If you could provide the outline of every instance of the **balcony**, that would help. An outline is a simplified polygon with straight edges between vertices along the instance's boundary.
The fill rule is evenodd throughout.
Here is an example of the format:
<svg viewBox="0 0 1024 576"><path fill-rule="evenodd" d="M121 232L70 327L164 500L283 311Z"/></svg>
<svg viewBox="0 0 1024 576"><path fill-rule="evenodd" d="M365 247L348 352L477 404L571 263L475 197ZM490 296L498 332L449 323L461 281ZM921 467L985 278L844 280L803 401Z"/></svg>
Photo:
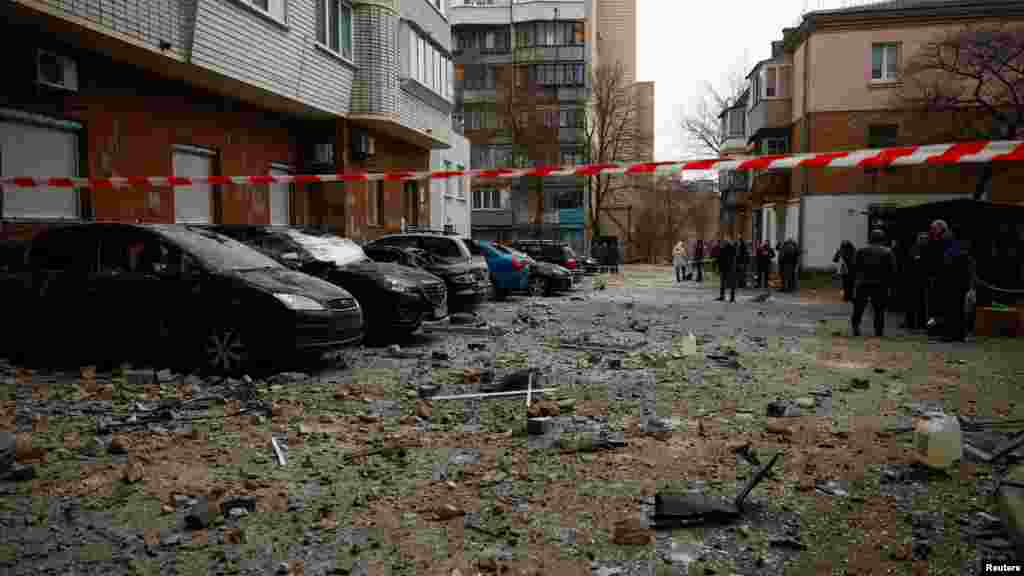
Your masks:
<svg viewBox="0 0 1024 576"><path fill-rule="evenodd" d="M748 112L747 117L748 132L752 138L757 137L759 131L763 129L777 128L789 126L792 122L792 98L779 98L777 99L764 99L759 102Z"/></svg>
<svg viewBox="0 0 1024 576"><path fill-rule="evenodd" d="M17 4L42 12L99 33L117 38L130 44L142 47L180 61L186 60L190 40L189 36L195 17L196 1L164 0L17 0Z"/></svg>

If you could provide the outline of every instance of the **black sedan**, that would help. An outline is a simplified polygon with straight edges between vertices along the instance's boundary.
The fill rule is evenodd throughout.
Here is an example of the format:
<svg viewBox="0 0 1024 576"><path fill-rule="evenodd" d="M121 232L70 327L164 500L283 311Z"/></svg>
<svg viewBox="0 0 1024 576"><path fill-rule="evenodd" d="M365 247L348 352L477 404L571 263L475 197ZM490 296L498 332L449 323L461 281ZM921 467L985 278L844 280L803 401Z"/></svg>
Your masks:
<svg viewBox="0 0 1024 576"><path fill-rule="evenodd" d="M195 367L224 374L258 373L277 368L303 354L325 352L363 339L363 313L357 301L346 291L323 280L291 269L236 241L202 227L183 225L138 225L95 223L51 228L37 235L29 245L21 267L7 274L16 276L19 294L9 294L4 303L18 302L9 312L27 332L16 354L49 361L52 351L71 352L75 361L109 366L127 360L190 370Z"/></svg>
<svg viewBox="0 0 1024 576"><path fill-rule="evenodd" d="M243 226L225 225L214 227L214 230L243 242L286 265L326 280L343 288L355 296L364 311L366 334L375 339L414 332L423 321L438 320L447 317L447 293L443 280L429 273L395 264L375 262L370 259L359 245L351 240L318 230L273 226Z"/></svg>
<svg viewBox="0 0 1024 576"><path fill-rule="evenodd" d="M485 262L482 257L478 257L483 263L475 261L465 262L455 258L446 258L424 249L399 245L390 245L379 242L373 242L363 247L367 255L376 262L396 263L423 270L443 279L448 291L451 307L461 309L470 309L481 301L490 293L491 287Z"/></svg>
<svg viewBox="0 0 1024 576"><path fill-rule="evenodd" d="M536 260L528 255L513 248L496 244L495 247L529 263L530 275L528 282L528 291L531 296L552 295L558 292L570 291L575 284L574 277L570 270L555 264Z"/></svg>

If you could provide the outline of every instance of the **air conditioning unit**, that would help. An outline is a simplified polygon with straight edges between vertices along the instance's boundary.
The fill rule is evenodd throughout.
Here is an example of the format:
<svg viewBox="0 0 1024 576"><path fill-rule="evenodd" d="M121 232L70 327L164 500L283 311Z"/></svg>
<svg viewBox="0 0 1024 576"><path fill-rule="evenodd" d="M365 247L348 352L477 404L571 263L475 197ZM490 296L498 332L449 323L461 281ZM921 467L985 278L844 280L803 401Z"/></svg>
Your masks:
<svg viewBox="0 0 1024 576"><path fill-rule="evenodd" d="M71 91L76 91L78 87L77 69L76 62L70 58L45 50L38 50L37 55L37 83L48 87Z"/></svg>

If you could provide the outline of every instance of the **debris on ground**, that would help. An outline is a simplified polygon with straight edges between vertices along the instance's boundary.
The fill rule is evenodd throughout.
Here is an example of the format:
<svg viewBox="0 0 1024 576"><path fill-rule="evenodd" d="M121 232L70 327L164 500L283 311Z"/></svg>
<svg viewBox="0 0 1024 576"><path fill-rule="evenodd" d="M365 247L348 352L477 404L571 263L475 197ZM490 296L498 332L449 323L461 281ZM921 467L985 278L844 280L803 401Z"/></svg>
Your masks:
<svg viewBox="0 0 1024 576"><path fill-rule="evenodd" d="M614 526L613 541L616 545L633 546L641 546L649 544L652 538L650 530L641 519L635 518L630 518L616 522Z"/></svg>
<svg viewBox="0 0 1024 576"><path fill-rule="evenodd" d="M659 493L655 495L655 512L653 518L657 528L677 527L709 523L725 523L736 519L743 515L743 503L753 488L765 478L772 467L782 454L778 452L756 471L733 501L708 496L699 492L683 494Z"/></svg>

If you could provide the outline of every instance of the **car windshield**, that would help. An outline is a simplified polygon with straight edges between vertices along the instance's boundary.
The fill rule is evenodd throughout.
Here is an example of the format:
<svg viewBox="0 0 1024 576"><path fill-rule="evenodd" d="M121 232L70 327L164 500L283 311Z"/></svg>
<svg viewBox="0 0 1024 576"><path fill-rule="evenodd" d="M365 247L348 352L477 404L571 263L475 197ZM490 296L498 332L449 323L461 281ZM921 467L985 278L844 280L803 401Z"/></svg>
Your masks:
<svg viewBox="0 0 1024 576"><path fill-rule="evenodd" d="M561 250L562 250L562 256L567 259L574 259L577 257L571 247L567 246L563 246Z"/></svg>
<svg viewBox="0 0 1024 576"><path fill-rule="evenodd" d="M435 256L447 259L462 259L464 256L458 244L453 240L449 238L437 237L422 237L421 242L423 249Z"/></svg>
<svg viewBox="0 0 1024 576"><path fill-rule="evenodd" d="M369 259L361 247L352 240L332 235L313 235L290 229L286 232L292 240L301 246L317 261L334 263L337 267L364 261Z"/></svg>
<svg viewBox="0 0 1024 576"><path fill-rule="evenodd" d="M159 228L160 234L182 247L187 252L199 259L202 263L216 269L233 271L284 268L281 264L244 244L226 236L199 227L187 226L166 226Z"/></svg>

